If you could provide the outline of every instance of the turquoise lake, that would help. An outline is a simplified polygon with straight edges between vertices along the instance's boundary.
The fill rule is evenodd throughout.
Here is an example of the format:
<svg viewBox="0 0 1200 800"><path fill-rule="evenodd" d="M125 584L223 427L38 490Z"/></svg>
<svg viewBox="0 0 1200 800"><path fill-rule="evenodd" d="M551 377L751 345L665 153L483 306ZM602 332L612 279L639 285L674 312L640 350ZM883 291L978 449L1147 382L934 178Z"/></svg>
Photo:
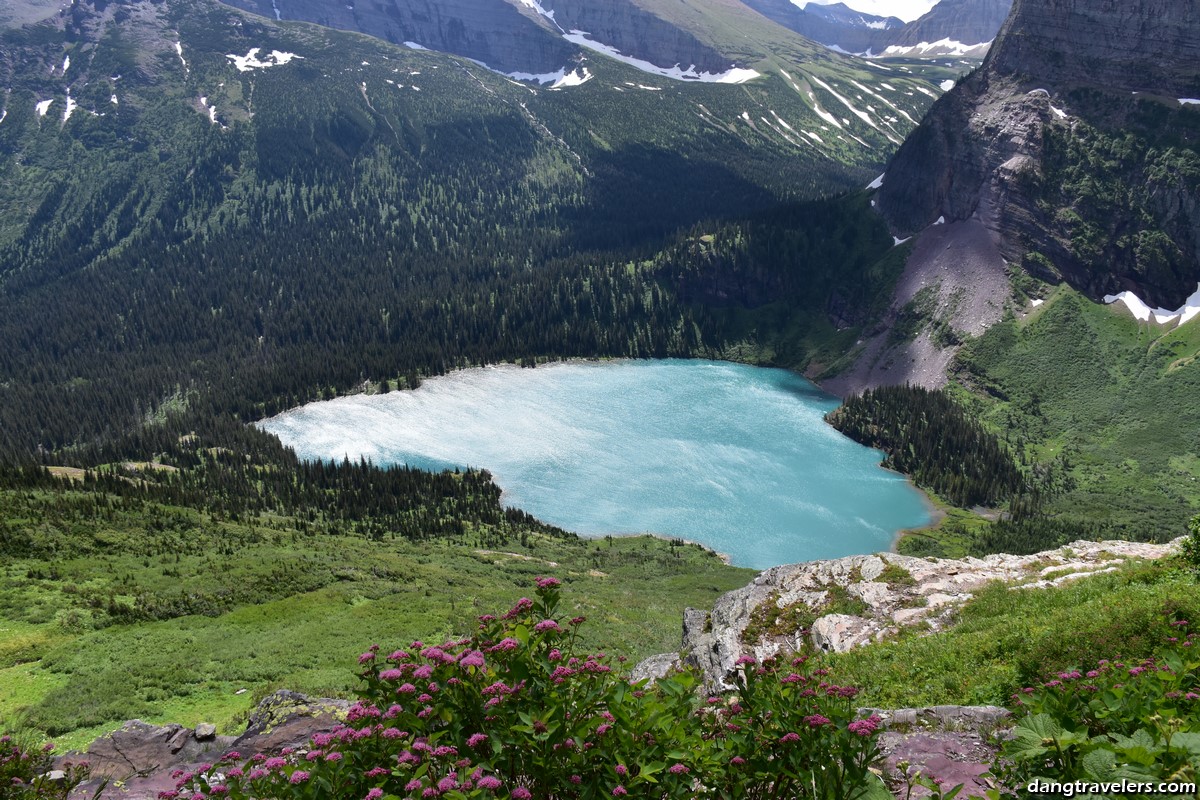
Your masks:
<svg viewBox="0 0 1200 800"><path fill-rule="evenodd" d="M354 396L306 405L260 423L307 459L366 458L380 465L399 463L430 469L473 466L489 470L503 490L503 502L582 535L651 533L696 541L729 556L736 565L757 568L889 549L896 531L930 522L923 497L903 478L880 467L882 454L845 438L822 420L839 402L803 378L785 371L706 360L566 362L532 369L505 366L466 370L428 380L416 391Z"/></svg>

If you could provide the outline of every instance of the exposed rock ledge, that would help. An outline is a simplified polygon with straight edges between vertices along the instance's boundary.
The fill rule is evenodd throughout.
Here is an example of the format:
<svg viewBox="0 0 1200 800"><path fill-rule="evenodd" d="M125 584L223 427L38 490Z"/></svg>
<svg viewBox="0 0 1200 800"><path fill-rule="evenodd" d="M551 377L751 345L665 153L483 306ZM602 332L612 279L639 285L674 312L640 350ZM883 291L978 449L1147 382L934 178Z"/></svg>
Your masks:
<svg viewBox="0 0 1200 800"><path fill-rule="evenodd" d="M1027 556L1000 555L960 559L919 558L887 553L779 566L762 572L749 585L721 596L711 611L686 609L680 654L655 655L634 667L635 678L661 676L681 661L700 670L709 689L731 689L728 679L738 658L747 654L759 659L800 649L807 643L826 651L843 652L857 646L887 638L904 627L923 626L931 632L943 629L959 607L987 584L1000 580L1018 589L1047 587L1117 569L1119 563L1129 559L1156 559L1171 552L1178 544L1078 541L1061 548ZM864 609L857 615L831 613L820 616L807 628L774 631L751 644L743 640L753 619L761 621L770 602L781 612L799 609L810 617L827 605L835 591Z"/></svg>

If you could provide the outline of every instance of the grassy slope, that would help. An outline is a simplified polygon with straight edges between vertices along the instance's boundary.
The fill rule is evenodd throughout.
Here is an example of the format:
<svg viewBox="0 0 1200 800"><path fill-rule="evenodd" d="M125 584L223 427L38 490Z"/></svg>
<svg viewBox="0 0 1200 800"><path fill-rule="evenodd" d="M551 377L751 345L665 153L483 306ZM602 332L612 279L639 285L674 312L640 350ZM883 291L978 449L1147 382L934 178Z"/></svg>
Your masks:
<svg viewBox="0 0 1200 800"><path fill-rule="evenodd" d="M1146 657L1171 634L1165 623L1176 618L1195 620L1200 612L1195 577L1172 563L1131 563L1114 573L1087 578L1052 589L1011 590L1000 583L984 591L962 608L953 627L932 636L914 629L897 639L834 657L831 665L840 679L865 688L860 700L865 705L888 708L944 704L1007 704L1012 693L1073 667L1090 669L1101 659Z"/></svg>
<svg viewBox="0 0 1200 800"><path fill-rule="evenodd" d="M23 721L77 746L128 718L182 722L216 721L225 731L265 692L281 687L320 693L345 693L353 687L353 655L371 643L402 644L416 638L435 640L471 632L477 615L502 610L526 593L537 575L557 575L568 584L574 611L598 622L589 628L613 651L635 658L677 647L682 610L686 605L709 606L718 594L744 584L753 572L727 566L702 548L643 537L593 541L555 539L535 534L502 547L504 554L483 554L468 534L462 541L421 543L298 534L292 520L275 518L239 523L219 522L191 510L153 507L117 514L107 521L41 522L41 534L76 538L104 543L105 554L66 557L49 562L14 559L0 573L0 685L13 688L0 694L0 729ZM212 596L252 586L252 599L216 616L193 614L163 620L114 625L102 611L107 597L127 603L140 594L169 601L180 596ZM158 534L164 515L181 535L174 546ZM215 541L190 546L207 532Z"/></svg>
<svg viewBox="0 0 1200 800"><path fill-rule="evenodd" d="M1004 321L965 348L960 359L965 371L960 375L968 386L992 392L979 404L984 418L1003 431L1034 460L1065 458L1077 486L1051 502L1049 512L1113 526L1116 531L1133 534L1169 531L1171 536L1183 533L1183 522L1200 508L1200 437L1200 371L1194 362L1200 350L1200 327L1193 323L1174 329L1136 321L1123 308L1098 305L1063 287L1024 319Z"/></svg>

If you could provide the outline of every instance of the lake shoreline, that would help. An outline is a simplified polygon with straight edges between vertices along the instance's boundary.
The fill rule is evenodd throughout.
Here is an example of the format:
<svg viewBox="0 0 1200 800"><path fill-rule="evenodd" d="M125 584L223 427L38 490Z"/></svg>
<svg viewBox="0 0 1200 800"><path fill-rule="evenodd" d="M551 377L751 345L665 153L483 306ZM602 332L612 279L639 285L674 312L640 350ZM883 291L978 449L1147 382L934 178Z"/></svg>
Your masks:
<svg viewBox="0 0 1200 800"><path fill-rule="evenodd" d="M763 571L775 565L894 550L901 535L938 523L938 509L908 477L882 466L883 454L845 437L824 419L842 400L797 371L709 359L576 358L547 361L545 371L511 362L455 371L425 380L414 391L364 392L299 406L257 423L308 459L366 459L378 465L403 464L433 472L467 466L488 471L502 494L499 501L587 539L643 534L697 544L729 564Z"/></svg>

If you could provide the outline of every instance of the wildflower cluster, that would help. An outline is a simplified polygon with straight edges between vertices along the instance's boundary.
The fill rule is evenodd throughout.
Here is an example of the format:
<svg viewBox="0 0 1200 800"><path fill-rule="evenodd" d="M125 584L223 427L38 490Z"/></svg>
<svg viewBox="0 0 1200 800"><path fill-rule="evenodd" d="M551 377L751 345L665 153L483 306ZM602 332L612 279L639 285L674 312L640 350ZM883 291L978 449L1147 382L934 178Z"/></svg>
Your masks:
<svg viewBox="0 0 1200 800"><path fill-rule="evenodd" d="M882 722L877 716L858 718L852 702L859 689L834 683L825 669L809 670L806 655L789 660L770 659L760 663L745 655L739 660L736 691L730 698L708 697L713 713L701 715L703 737L709 745L705 779L722 788L719 797L812 797L851 798L861 795L875 781L867 769L877 757L876 735Z"/></svg>
<svg viewBox="0 0 1200 800"><path fill-rule="evenodd" d="M1171 779L1187 772L1200 758L1200 653L1185 619L1169 623L1174 632L1154 656L1135 662L1102 659L1093 669L1064 671L1039 686L1026 687L1013 695L1013 708L1020 716L1012 739L1003 750L1004 764L997 770L1013 785L1023 785L1034 777L1091 781Z"/></svg>
<svg viewBox="0 0 1200 800"><path fill-rule="evenodd" d="M74 763L66 762L57 767L61 775L48 774L54 769L53 756L54 745L50 742L40 746L27 745L8 735L2 735L0 739L0 797L16 800L57 800L67 797L73 788L87 778L90 770L87 762Z"/></svg>
<svg viewBox="0 0 1200 800"><path fill-rule="evenodd" d="M559 617L560 581L542 577L533 599L523 598L502 617L484 616L475 637L433 645L418 641L388 654L374 646L358 658L363 687L343 726L313 738L305 749L244 761L234 752L220 764L178 776L178 790L164 793L164 800L219 798L340 798L368 800L501 798L519 800L543 799L808 797L853 800L877 782L865 768L876 756L877 718L856 719L851 705L856 689L834 685L821 670L809 672L800 658L784 669L773 664L742 664L735 696L698 703L696 676L679 672L652 685L632 684L618 674L606 654L577 652L582 616L569 620Z"/></svg>

